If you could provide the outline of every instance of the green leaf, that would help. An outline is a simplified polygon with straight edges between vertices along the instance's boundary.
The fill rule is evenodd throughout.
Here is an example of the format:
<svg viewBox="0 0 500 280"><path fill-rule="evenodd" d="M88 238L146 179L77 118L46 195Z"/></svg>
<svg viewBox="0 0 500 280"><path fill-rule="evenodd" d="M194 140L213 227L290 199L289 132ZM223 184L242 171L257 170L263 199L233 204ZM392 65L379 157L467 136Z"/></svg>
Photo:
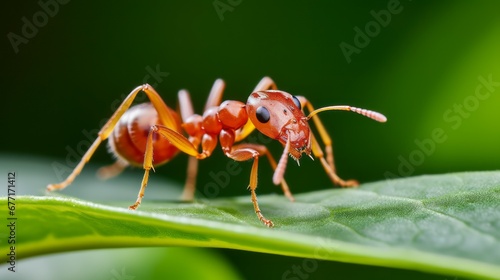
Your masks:
<svg viewBox="0 0 500 280"><path fill-rule="evenodd" d="M256 218L249 196L225 199L201 200L191 203L184 203L149 200L147 194L143 204L136 212L125 209L132 202L98 204L77 199L57 196L19 196L16 200L17 227L16 234L19 246L18 258L81 249L142 246L192 246L229 248L308 258L401 268L468 277L499 278L500 271L500 172L472 172L441 175L423 176L364 184L359 189L334 189L327 187L322 191L296 195L296 203L291 203L281 195L259 195L259 203L264 215L275 222L276 227L271 229L264 227ZM8 244L2 242L0 252L8 252ZM7 211L0 211L0 219L7 221ZM0 205L6 205L7 201L4 196L0 201ZM6 261L6 255L2 253L1 262Z"/></svg>

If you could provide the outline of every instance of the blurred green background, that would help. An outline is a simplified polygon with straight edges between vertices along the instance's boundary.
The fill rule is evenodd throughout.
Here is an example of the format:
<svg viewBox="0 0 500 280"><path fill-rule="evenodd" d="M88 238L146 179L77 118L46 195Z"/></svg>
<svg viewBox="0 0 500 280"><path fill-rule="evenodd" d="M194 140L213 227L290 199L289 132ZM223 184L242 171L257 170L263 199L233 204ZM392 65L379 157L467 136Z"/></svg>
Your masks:
<svg viewBox="0 0 500 280"><path fill-rule="evenodd" d="M34 0L2 3L1 19L4 37L1 44L2 88L1 116L3 132L0 154L26 156L64 163L70 149L78 152L80 142L87 139L82 130L95 131L112 113L118 102L135 87L146 81L153 85L169 105L176 107L177 90L187 88L192 95L196 111L200 113L211 85L216 78L223 78L227 84L224 98L245 101L253 87L265 75L272 77L281 89L296 95L304 95L317 107L346 104L382 112L390 119L384 125L347 112L325 112L320 115L332 136L338 173L344 179L356 178L363 183L387 178L471 170L492 170L500 167L500 109L500 18L498 1L317 1L221 1L126 1L88 2L74 1L49 7L51 15L44 17L44 8ZM276 279L294 264L303 262L298 259L244 252L219 250L229 263L246 279L269 275ZM300 167L290 161L286 176L293 192L298 193L332 187L319 162L303 158ZM395 270L322 262L312 279L355 272L354 276L386 277L402 273L407 277L423 275ZM203 197L206 186L215 180L208 174L226 170L227 160L218 148L212 157L200 163L198 182L199 197ZM243 172L230 178L230 186L219 189L217 197L246 195L251 162L240 163ZM187 156L181 155L152 174L184 184ZM270 183L272 174L267 162L261 161L258 195L281 191ZM103 145L91 160L97 164L108 164L113 161ZM281 154L280 144L257 136L257 142L267 145L276 158ZM128 173L137 173L137 182L129 183L138 188L143 171L129 168ZM54 172L51 181L40 182L40 188L58 180ZM25 22L38 22L35 33ZM352 52L347 56L340 47L347 45Z"/></svg>

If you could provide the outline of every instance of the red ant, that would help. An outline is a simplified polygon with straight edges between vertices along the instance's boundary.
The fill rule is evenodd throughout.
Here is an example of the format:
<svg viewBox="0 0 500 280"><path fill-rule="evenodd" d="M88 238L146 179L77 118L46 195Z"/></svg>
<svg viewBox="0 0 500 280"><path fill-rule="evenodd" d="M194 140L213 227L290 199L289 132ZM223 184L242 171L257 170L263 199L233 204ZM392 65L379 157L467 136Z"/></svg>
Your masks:
<svg viewBox="0 0 500 280"><path fill-rule="evenodd" d="M189 93L185 90L178 91L180 116L165 104L157 92L148 83L138 87L131 92L100 131L98 137L66 180L58 184L51 184L47 187L49 191L63 189L71 183L89 160L102 141L108 139L109 150L117 157L116 163L99 169L99 176L106 178L117 176L127 165L142 166L145 171L140 190L136 202L128 208L135 210L141 203L148 180L150 169L166 163L181 151L189 155L187 177L182 198L186 200L194 199L195 179L199 160L209 157L219 142L225 155L236 161L253 160L250 176L249 188L254 209L259 219L268 227L273 227L273 222L262 215L256 196L258 161L260 156L266 156L274 170L273 184L280 184L285 195L292 201L295 201L284 178L288 154L298 162L303 153L312 158L311 153L319 159L324 169L334 184L344 187L353 187L359 184L354 180L343 181L336 173L333 158L332 141L316 113L328 110L341 110L355 112L380 122L386 122L386 117L376 112L349 106L329 106L315 110L308 100L301 96L294 96L286 92L278 90L273 80L265 76L250 95L246 103L230 100L221 103L225 83L219 79L215 81L205 106L203 116L194 113ZM277 140L285 147L278 164L265 146L251 143L237 143L247 137L255 129L273 139ZM311 132L308 122L311 118L314 122L325 146L326 158L316 138ZM148 96L150 103L144 103L130 107L137 94L142 91ZM305 116L303 108L307 108L309 115ZM200 143L202 152L198 152ZM184 136L183 130L188 136Z"/></svg>

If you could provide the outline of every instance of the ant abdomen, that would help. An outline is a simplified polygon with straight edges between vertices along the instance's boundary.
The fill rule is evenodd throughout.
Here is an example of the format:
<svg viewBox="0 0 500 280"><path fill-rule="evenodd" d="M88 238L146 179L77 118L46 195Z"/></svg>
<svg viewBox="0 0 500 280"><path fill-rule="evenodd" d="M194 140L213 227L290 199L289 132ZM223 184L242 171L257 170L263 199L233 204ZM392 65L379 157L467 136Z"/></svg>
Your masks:
<svg viewBox="0 0 500 280"><path fill-rule="evenodd" d="M147 139L151 126L161 124L158 118L157 112L151 103L144 103L133 106L125 112L110 135L108 143L110 152L134 166L143 167ZM167 162L177 154L178 149L174 146L166 139L155 133L153 136L153 150L154 148L153 160L156 167ZM180 125L180 119L177 113L169 108L172 115Z"/></svg>

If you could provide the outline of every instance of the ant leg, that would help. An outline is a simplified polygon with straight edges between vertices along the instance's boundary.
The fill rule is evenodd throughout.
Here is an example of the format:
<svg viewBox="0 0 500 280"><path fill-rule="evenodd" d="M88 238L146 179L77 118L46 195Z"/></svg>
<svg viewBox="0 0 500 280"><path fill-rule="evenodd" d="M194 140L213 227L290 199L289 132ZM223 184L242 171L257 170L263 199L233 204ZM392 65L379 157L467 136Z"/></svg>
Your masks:
<svg viewBox="0 0 500 280"><path fill-rule="evenodd" d="M159 125L155 125L151 128L156 132L157 132L168 140L172 144L181 151L197 159L204 159L211 155L211 153L216 146L217 142L211 142L209 149L203 146L203 152L199 153L196 146L188 139L180 133L165 126ZM207 133L206 136L210 136Z"/></svg>
<svg viewBox="0 0 500 280"><path fill-rule="evenodd" d="M144 158L143 167L145 171L142 182L141 183L141 187L138 194L137 199L135 203L128 208L131 210L135 210L140 204L144 195L145 189L147 185L149 176L149 172L151 168L152 169L154 170L152 162L153 162L153 135L157 130L155 126L152 126L148 134L148 138L147 138L145 154Z"/></svg>
<svg viewBox="0 0 500 280"><path fill-rule="evenodd" d="M308 120L312 118L316 125L322 139L326 146L327 154L327 160L325 161L323 156L324 156L314 136L311 137L313 153L320 157L322 165L334 183L341 185L343 187L353 187L358 185L359 183L354 180L344 181L337 176L335 170L331 140L326 130L322 124L317 114L322 111L333 110L349 111L354 112L382 123L387 121L387 119L383 114L369 110L345 105L333 106L329 106L314 110L313 106L308 102L306 98L301 96L302 97L298 97L302 105L306 105L310 113L305 119Z"/></svg>
<svg viewBox="0 0 500 280"><path fill-rule="evenodd" d="M184 136L178 132L180 130L173 130L172 127L159 125L151 126L147 141L143 167L145 171L141 186L136 202L128 208L134 210L139 206L142 200L149 176L149 172L153 167L153 134L158 133L166 138L175 146L180 150L190 155L188 166L188 172L186 184L183 193L183 198L188 199L194 198L195 180L198 164L198 160L206 157L211 154L211 150L205 150L201 154L197 152L197 146L200 141L193 139L189 140ZM193 115L193 110L188 91L180 91L179 95L181 102L181 114L184 118L190 114Z"/></svg>
<svg viewBox="0 0 500 280"><path fill-rule="evenodd" d="M129 165L125 160L117 159L114 163L110 165L104 166L98 169L97 174L100 179L106 180L114 177L118 175Z"/></svg>
<svg viewBox="0 0 500 280"><path fill-rule="evenodd" d="M313 154L320 159L320 161L325 171L332 181L333 183L342 187L355 187L360 184L355 180L350 180L346 181L340 178L336 173L336 168L334 162L334 158L332 146L332 140L320 119L317 115L313 115L312 118L320 136L325 146L326 156L326 161L325 159L325 155L320 146L315 136L311 133L311 143ZM312 105L305 97L301 96L297 96L301 102L302 106L307 108L309 112L315 111Z"/></svg>
<svg viewBox="0 0 500 280"><path fill-rule="evenodd" d="M187 171L187 176L182 196L182 200L191 200L194 198L196 178L198 167L198 161L196 157L189 157ZM207 99L205 106L205 110L211 107L216 106L220 104L225 86L225 82L221 79L217 79L214 83ZM184 124L188 119L194 115L194 111L189 93L185 90L181 90L178 94L181 116ZM190 138L189 140L196 149L201 141L201 129L200 134Z"/></svg>
<svg viewBox="0 0 500 280"><path fill-rule="evenodd" d="M160 121L165 125L180 132L180 125L176 122L175 118L171 115L170 110L155 90L148 84L143 85L135 88L125 99L105 125L101 129L98 134L98 138L93 143L84 155L81 160L68 177L63 181L57 184L50 184L46 187L48 191L63 189L73 182L75 178L79 175L84 166L90 159L102 141L107 139L122 116L129 108L138 93L142 91L146 94L157 111Z"/></svg>
<svg viewBox="0 0 500 280"><path fill-rule="evenodd" d="M102 141L102 140L99 136L93 143L89 149L86 152L78 164L73 170L69 176L63 181L57 184L50 184L47 186L47 190L50 191L58 190L59 189L63 189L73 182L75 178L79 175L84 166L90 159L95 151Z"/></svg>
<svg viewBox="0 0 500 280"><path fill-rule="evenodd" d="M264 223L267 227L273 227L274 225L272 221L268 219L263 216L259 207L255 190L256 190L257 186L257 178L258 166L259 152L253 149L249 148L240 148L234 150L227 154L228 157L237 161L245 161L253 158L253 162L250 176L250 180L248 188L250 189L251 194L251 198L255 212L260 221Z"/></svg>
<svg viewBox="0 0 500 280"><path fill-rule="evenodd" d="M190 157L188 161L187 176L185 185L182 196L182 200L192 200L194 197L196 178L198 167L198 160L194 157ZM225 86L225 82L221 79L217 79L214 83L207 99L205 106L205 111L209 108L220 104ZM194 112L191 99L188 92L182 89L179 93L179 101L181 114L184 124L188 118L194 115ZM190 141L194 144L196 149L201 141L201 133L195 137L191 137Z"/></svg>
<svg viewBox="0 0 500 280"><path fill-rule="evenodd" d="M193 200L196 187L196 178L198 170L198 160L194 157L190 156L188 159L188 162L186 179L182 195L180 200L189 201ZM186 123L189 117L194 116L194 111L189 93L187 90L182 90L178 92L178 97L181 116L183 123ZM200 142L201 141L200 137L193 137L190 140L196 148Z"/></svg>
<svg viewBox="0 0 500 280"><path fill-rule="evenodd" d="M184 187L183 192L181 196L181 200L186 201L190 201L194 199L194 195L196 188L196 178L198 170L198 159L195 157L190 156L188 159L187 176Z"/></svg>
<svg viewBox="0 0 500 280"><path fill-rule="evenodd" d="M314 135L311 132L311 141L312 151L315 156L315 157L319 158L322 165L325 171L332 181L333 183L342 187L355 187L359 185L359 183L355 180L348 180L346 181L340 178L336 173L334 168L325 160L323 151L321 149Z"/></svg>
<svg viewBox="0 0 500 280"><path fill-rule="evenodd" d="M208 97L205 105L204 110L205 111L211 107L218 106L220 105L225 87L225 82L221 79L217 79L214 83Z"/></svg>
<svg viewBox="0 0 500 280"><path fill-rule="evenodd" d="M266 155L267 158L273 170L274 171L275 171L277 167L277 163L269 151L266 146L248 143L244 143L246 144L238 144L233 146L233 149L249 148L258 151L260 155ZM290 190L288 185L284 179L282 179L280 183L282 189L284 194L290 201L294 202L295 200Z"/></svg>
<svg viewBox="0 0 500 280"><path fill-rule="evenodd" d="M259 81L253 92L266 90L273 89L273 90L277 90L277 86L276 84L270 77L266 76Z"/></svg>
<svg viewBox="0 0 500 280"><path fill-rule="evenodd" d="M312 118L315 125L325 146L326 158L327 161L331 168L333 172L336 172L336 168L335 168L333 151L332 146L332 140L320 119L316 114ZM314 111L314 107L312 105L305 97L301 96L297 96L299 99L301 103L303 108L307 107L308 111L310 112Z"/></svg>

